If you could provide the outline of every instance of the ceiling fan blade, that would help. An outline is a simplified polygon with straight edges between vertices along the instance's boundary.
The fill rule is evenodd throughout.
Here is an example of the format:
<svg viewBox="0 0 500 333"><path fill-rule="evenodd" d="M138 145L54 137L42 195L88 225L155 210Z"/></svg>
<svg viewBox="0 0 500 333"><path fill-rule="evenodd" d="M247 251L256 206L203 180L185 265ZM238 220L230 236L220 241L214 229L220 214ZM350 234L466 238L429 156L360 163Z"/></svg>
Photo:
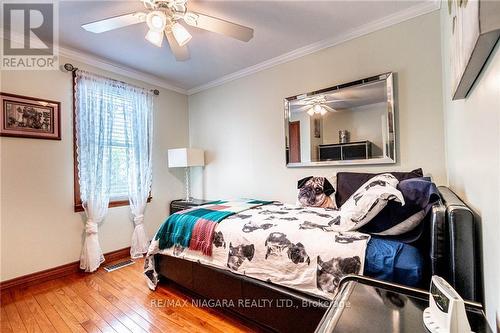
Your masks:
<svg viewBox="0 0 500 333"><path fill-rule="evenodd" d="M337 112L337 110L331 107L326 105L322 105L324 109L325 108L327 111L332 112Z"/></svg>
<svg viewBox="0 0 500 333"><path fill-rule="evenodd" d="M185 61L190 59L190 55L188 47L186 45L182 46L179 45L175 39L172 33L173 32L169 32L165 31L165 35L169 44L171 50L175 57L177 61Z"/></svg>
<svg viewBox="0 0 500 333"><path fill-rule="evenodd" d="M188 12L184 19L186 23L192 26L213 32L228 36L242 41L247 42L253 38L254 29L234 23L221 19L198 13L194 12Z"/></svg>
<svg viewBox="0 0 500 333"><path fill-rule="evenodd" d="M303 111L310 108L312 107L309 105L304 105L302 106L294 105L299 107L295 108L299 111Z"/></svg>
<svg viewBox="0 0 500 333"><path fill-rule="evenodd" d="M146 18L146 13L142 12L135 12L133 13L125 14L89 23L82 25L82 28L90 32L96 33L100 33L132 25L140 23L145 22Z"/></svg>

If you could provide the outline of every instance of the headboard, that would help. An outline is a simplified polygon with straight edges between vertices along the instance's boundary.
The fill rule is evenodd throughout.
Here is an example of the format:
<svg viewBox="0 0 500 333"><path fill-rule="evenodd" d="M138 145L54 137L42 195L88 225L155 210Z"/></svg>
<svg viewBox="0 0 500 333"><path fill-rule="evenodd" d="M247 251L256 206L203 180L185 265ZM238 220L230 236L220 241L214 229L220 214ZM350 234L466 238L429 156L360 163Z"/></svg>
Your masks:
<svg viewBox="0 0 500 333"><path fill-rule="evenodd" d="M430 229L429 241L430 249L430 273L434 275L440 275L448 281L464 299L480 302L482 296L480 290L480 251L476 225L473 213L449 188L440 185L439 190L441 197L441 201L433 206L429 221Z"/></svg>

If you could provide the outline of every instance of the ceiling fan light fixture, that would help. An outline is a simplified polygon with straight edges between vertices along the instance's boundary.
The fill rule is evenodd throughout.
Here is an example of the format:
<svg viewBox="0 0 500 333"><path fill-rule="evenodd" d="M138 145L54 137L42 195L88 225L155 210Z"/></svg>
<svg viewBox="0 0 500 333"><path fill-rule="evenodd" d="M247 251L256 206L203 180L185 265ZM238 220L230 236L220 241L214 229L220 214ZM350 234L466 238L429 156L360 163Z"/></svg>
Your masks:
<svg viewBox="0 0 500 333"><path fill-rule="evenodd" d="M185 45L191 40L192 36L182 25L176 22L172 25L171 30L173 35L179 46L183 46Z"/></svg>
<svg viewBox="0 0 500 333"><path fill-rule="evenodd" d="M321 105L317 104L316 103L313 107L314 113L318 113L316 114L322 113L323 109Z"/></svg>
<svg viewBox="0 0 500 333"><path fill-rule="evenodd" d="M310 117L314 116L315 112L313 108L310 108L307 112L309 116L312 116Z"/></svg>
<svg viewBox="0 0 500 333"><path fill-rule="evenodd" d="M150 30L161 32L165 29L167 23L167 19L166 14L160 11L152 11L148 13L146 18L146 22Z"/></svg>
<svg viewBox="0 0 500 333"><path fill-rule="evenodd" d="M145 38L147 40L157 47L161 47L162 46L163 38L163 31L158 31L150 29L146 35Z"/></svg>

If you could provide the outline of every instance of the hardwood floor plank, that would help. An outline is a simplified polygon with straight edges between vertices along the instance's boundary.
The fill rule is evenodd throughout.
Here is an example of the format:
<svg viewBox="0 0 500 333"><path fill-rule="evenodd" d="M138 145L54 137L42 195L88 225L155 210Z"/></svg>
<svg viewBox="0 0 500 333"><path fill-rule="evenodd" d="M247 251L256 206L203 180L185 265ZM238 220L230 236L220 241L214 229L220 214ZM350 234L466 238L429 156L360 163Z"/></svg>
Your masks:
<svg viewBox="0 0 500 333"><path fill-rule="evenodd" d="M58 332L62 333L74 331L68 326L64 320L55 309L42 294L35 294L33 296L44 312L54 327L57 333Z"/></svg>
<svg viewBox="0 0 500 333"><path fill-rule="evenodd" d="M150 291L147 286L144 277L141 272L131 266L129 266L114 272L119 273L114 275L117 279L121 278L121 282L132 284L136 289L154 296L153 300L166 300L164 301L173 300L179 301L181 305L184 300L188 300L187 306L176 307L174 312L183 317L191 323L195 323L199 327L203 327L205 331L214 332L219 332L234 329L233 325L228 325L223 314L215 315L206 309L199 308L192 305L189 298L179 293L176 294L168 291L161 286L154 292ZM242 325L241 329L245 331L251 331L251 329Z"/></svg>
<svg viewBox="0 0 500 333"><path fill-rule="evenodd" d="M177 323L159 309L151 308L150 305L149 299L136 293L132 293L128 290L117 285L114 280L108 278L110 276L104 273L94 278L101 280L101 284L117 297L122 297L127 304L146 320L158 328L163 332L178 332L184 327Z"/></svg>
<svg viewBox="0 0 500 333"><path fill-rule="evenodd" d="M56 329L55 328L50 321L43 310L31 294L27 294L26 297L25 303L26 303L29 309L35 318L40 328L43 332L51 333L55 331Z"/></svg>
<svg viewBox="0 0 500 333"><path fill-rule="evenodd" d="M47 292L39 296L41 297L45 297L50 304L54 308L64 321L69 328L70 328L72 332L85 332L84 328L80 324L77 320L71 313L59 300L56 295L52 292Z"/></svg>
<svg viewBox="0 0 500 333"><path fill-rule="evenodd" d="M10 295L10 292L7 292L2 295L2 307L4 307L8 318L12 328L15 332L27 332L26 328L20 315L15 304ZM7 302L6 303L5 307L3 302Z"/></svg>
<svg viewBox="0 0 500 333"><path fill-rule="evenodd" d="M12 333L13 331L12 326L11 326L5 310L2 306L1 308L0 317L0 332L5 333Z"/></svg>
<svg viewBox="0 0 500 333"><path fill-rule="evenodd" d="M106 309L110 313L129 330L133 332L146 332L132 320L124 313L100 294L88 286L89 281L86 279L83 281L79 281L75 282L73 286L75 286L80 294L86 293L96 302Z"/></svg>
<svg viewBox="0 0 500 333"><path fill-rule="evenodd" d="M159 294L159 293L150 291L145 285L138 285L134 280L123 280L117 270L112 278L118 281L123 285L127 285L126 289L134 290L132 292L143 294L147 297L150 307L155 307L168 314L168 316L187 329L200 329L204 332L210 331L204 326L206 326L204 322L192 314L188 313L182 306L171 308L165 305L170 299ZM184 299L175 299L180 301L179 303L183 303Z"/></svg>
<svg viewBox="0 0 500 333"><path fill-rule="evenodd" d="M54 293L59 300L68 310L73 316L80 324L86 322L90 320L88 316L84 312L80 311L79 307L74 303L72 299L67 296L61 288L59 288L54 290Z"/></svg>
<svg viewBox="0 0 500 333"><path fill-rule="evenodd" d="M135 264L109 273L101 269L92 274L78 273L38 284L31 285L25 288L11 288L2 292L0 307L1 312L0 321L1 332L57 332L61 333L72 332L82 333L87 332L103 333L182 332L218 333L247 332L259 332L248 327L238 320L215 309L198 307L191 302L191 298L171 285L160 285L156 291L149 290L142 273L143 260L138 260Z"/></svg>
<svg viewBox="0 0 500 333"><path fill-rule="evenodd" d="M30 311L25 301L26 296L22 292L21 290L14 290L10 292L16 307L21 318L28 333L42 333L42 331L33 315Z"/></svg>
<svg viewBox="0 0 500 333"><path fill-rule="evenodd" d="M119 301L115 298L108 299L104 296L99 293L95 288L99 289L99 286L96 286L92 281L90 276L85 281L84 287L93 297L96 300L104 306L121 322L129 329L133 332L147 332L143 328L136 324L129 316L129 311L123 311L117 307L116 302Z"/></svg>
<svg viewBox="0 0 500 333"><path fill-rule="evenodd" d="M112 329L112 328L104 319L100 317L98 313L91 307L81 298L69 287L65 285L62 289L66 295L68 295L72 300L79 308L83 312L88 316L93 323L98 327L101 332L106 333L115 333L116 331Z"/></svg>
<svg viewBox="0 0 500 333"><path fill-rule="evenodd" d="M247 332L252 330L245 326L240 324L239 322L233 321L233 325L229 324L228 321L232 319L220 312L209 309L205 309L194 306L189 310L194 313L198 316L205 317L210 322L216 322L218 326L231 330L232 326L237 325L242 327L240 329L247 331ZM135 270L131 272L132 266L124 268L129 268L129 272L123 270L122 274L127 274L128 280L133 280L137 282L136 286L139 288L148 290L142 271ZM160 284L155 293L156 295L165 293L166 299L170 299L183 300L188 298L184 295L171 288L166 288Z"/></svg>
<svg viewBox="0 0 500 333"><path fill-rule="evenodd" d="M87 282L87 287L92 289L105 299L112 304L124 314L128 317L144 330L150 332L155 332L159 333L162 331L143 318L122 300L123 296L116 296L107 290L102 284L100 280L94 278L94 275L88 277Z"/></svg>
<svg viewBox="0 0 500 333"><path fill-rule="evenodd" d="M95 324L95 323L90 320L89 320L87 321L86 321L81 324L85 330L86 332L91 333L102 333L102 332Z"/></svg>
<svg viewBox="0 0 500 333"><path fill-rule="evenodd" d="M124 325L107 310L105 306L102 305L98 302L89 294L86 291L79 287L75 281L70 284L70 288L77 294L96 312L118 333L124 333L131 332Z"/></svg>

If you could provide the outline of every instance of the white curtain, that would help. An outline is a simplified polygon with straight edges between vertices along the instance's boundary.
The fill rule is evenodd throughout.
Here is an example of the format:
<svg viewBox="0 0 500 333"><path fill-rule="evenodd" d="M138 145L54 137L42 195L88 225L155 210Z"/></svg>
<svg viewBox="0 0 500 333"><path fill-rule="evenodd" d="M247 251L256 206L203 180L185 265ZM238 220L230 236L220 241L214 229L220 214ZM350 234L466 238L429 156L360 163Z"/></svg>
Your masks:
<svg viewBox="0 0 500 333"><path fill-rule="evenodd" d="M85 237L79 266L87 272L94 272L104 260L98 239L98 225L106 216L110 199L111 185L123 179L128 183L128 193L134 224L134 229L132 237L131 254L133 258L141 257L147 250L149 241L146 235L143 224L145 207L151 190L152 172L152 123L153 95L147 90L80 70L76 72L75 107L75 115L77 154L81 199L87 218L85 229ZM127 163L120 163L120 169L125 169L127 176L112 171L112 145L125 146Z"/></svg>
<svg viewBox="0 0 500 333"><path fill-rule="evenodd" d="M149 241L145 231L143 222L146 205L151 190L152 176L152 123L153 97L150 92L142 89L135 89L131 93L131 105L125 112L126 132L127 140L130 144L128 151L129 200L134 223L134 229L131 242L131 248L130 253L132 258L139 258L148 251Z"/></svg>
<svg viewBox="0 0 500 333"><path fill-rule="evenodd" d="M80 268L88 272L94 272L104 260L98 239L98 226L107 214L110 193L112 128L114 115L113 108L113 100L108 97L113 95L115 89L120 89L110 80L104 79L83 71L76 71L75 110L75 122L78 168L81 200L86 213L85 238L80 259Z"/></svg>

